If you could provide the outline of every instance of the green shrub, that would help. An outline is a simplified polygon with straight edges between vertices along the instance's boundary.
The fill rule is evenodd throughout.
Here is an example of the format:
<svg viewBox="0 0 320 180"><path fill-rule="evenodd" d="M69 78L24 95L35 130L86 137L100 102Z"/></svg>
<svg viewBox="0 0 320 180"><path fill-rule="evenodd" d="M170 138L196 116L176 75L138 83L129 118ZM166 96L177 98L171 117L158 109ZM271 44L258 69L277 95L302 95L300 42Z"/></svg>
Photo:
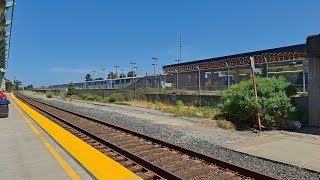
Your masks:
<svg viewBox="0 0 320 180"><path fill-rule="evenodd" d="M92 96L94 97L94 100L99 102L103 100L103 97L96 95Z"/></svg>
<svg viewBox="0 0 320 180"><path fill-rule="evenodd" d="M78 99L78 96L74 95L69 96L70 99Z"/></svg>
<svg viewBox="0 0 320 180"><path fill-rule="evenodd" d="M53 97L52 93L46 93L46 97L48 98L52 98Z"/></svg>
<svg viewBox="0 0 320 180"><path fill-rule="evenodd" d="M207 107L200 107L202 108L198 108L199 113L203 114L202 115L202 117L207 118L212 118L216 116L217 114L217 110L213 108Z"/></svg>
<svg viewBox="0 0 320 180"><path fill-rule="evenodd" d="M227 129L234 130L236 129L236 127L232 122L225 120L218 120L217 122L217 126L223 129Z"/></svg>
<svg viewBox="0 0 320 180"><path fill-rule="evenodd" d="M75 87L73 82L70 82L68 85L68 94L67 92L68 96L75 95L76 93Z"/></svg>
<svg viewBox="0 0 320 180"><path fill-rule="evenodd" d="M164 106L165 105L161 102L157 102L155 105L155 109L158 110L162 110Z"/></svg>
<svg viewBox="0 0 320 180"><path fill-rule="evenodd" d="M256 103L253 90L253 84L252 80L242 82L231 87L222 98L222 101L219 105L221 112L225 118L229 120L238 125L252 126L256 124L257 120L257 114L258 110L260 111L262 123L265 125L280 125L284 123L284 119L287 117L288 113L294 110L294 108L291 102L290 96L296 93L291 83L287 81L284 77L273 77L271 78L257 78L258 104Z"/></svg>
<svg viewBox="0 0 320 180"><path fill-rule="evenodd" d="M179 99L176 103L176 106L177 110L181 110L184 106L184 103L180 100Z"/></svg>
<svg viewBox="0 0 320 180"><path fill-rule="evenodd" d="M80 95L80 99L85 100L89 100L90 101L95 100L95 98L92 94L88 93L85 93Z"/></svg>
<svg viewBox="0 0 320 180"><path fill-rule="evenodd" d="M123 95L119 93L115 93L111 94L109 98L109 102L113 102L124 101L124 99L125 99Z"/></svg>

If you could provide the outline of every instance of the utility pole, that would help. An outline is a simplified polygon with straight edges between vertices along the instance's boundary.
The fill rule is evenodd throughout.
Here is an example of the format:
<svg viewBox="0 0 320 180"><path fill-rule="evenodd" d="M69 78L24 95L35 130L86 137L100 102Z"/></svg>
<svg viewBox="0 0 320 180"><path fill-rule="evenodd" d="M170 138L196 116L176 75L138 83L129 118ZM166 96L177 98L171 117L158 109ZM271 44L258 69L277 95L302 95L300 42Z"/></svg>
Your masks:
<svg viewBox="0 0 320 180"><path fill-rule="evenodd" d="M116 78L118 75L118 68L121 67L117 65L113 66L116 68L116 73L115 71Z"/></svg>
<svg viewBox="0 0 320 180"><path fill-rule="evenodd" d="M101 69L103 73L102 77L104 77L104 76L106 69L107 68L103 68Z"/></svg>
<svg viewBox="0 0 320 180"><path fill-rule="evenodd" d="M134 65L137 63L133 62L130 62L130 63L132 66L132 72L134 75Z"/></svg>
<svg viewBox="0 0 320 180"><path fill-rule="evenodd" d="M159 59L155 57L153 58L152 58L154 62L152 65L153 65L154 69L154 76L156 73L156 64L157 66L156 61Z"/></svg>
<svg viewBox="0 0 320 180"><path fill-rule="evenodd" d="M182 57L182 34L180 31L179 40L179 50L180 48L179 55L180 55L179 58L181 61Z"/></svg>
<svg viewBox="0 0 320 180"><path fill-rule="evenodd" d="M94 82L95 72L97 71L94 70L92 71L93 75L93 78L92 78Z"/></svg>
<svg viewBox="0 0 320 180"><path fill-rule="evenodd" d="M135 71L134 71L136 76L137 76L138 68L140 68L136 66L135 68L134 66Z"/></svg>

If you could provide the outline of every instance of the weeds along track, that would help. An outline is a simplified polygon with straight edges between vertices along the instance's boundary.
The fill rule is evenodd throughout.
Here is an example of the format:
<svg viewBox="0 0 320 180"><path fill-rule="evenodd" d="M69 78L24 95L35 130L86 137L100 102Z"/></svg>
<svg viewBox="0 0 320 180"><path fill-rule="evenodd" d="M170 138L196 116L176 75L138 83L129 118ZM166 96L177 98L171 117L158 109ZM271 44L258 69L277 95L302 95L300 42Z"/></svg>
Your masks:
<svg viewBox="0 0 320 180"><path fill-rule="evenodd" d="M164 141L147 136L119 127L107 123L103 121L79 114L50 105L18 93L15 93L15 96L54 122L89 144L111 158L124 166L144 179L228 179L232 180L251 179L276 179L267 175L260 173L226 162L222 160L186 149Z"/></svg>

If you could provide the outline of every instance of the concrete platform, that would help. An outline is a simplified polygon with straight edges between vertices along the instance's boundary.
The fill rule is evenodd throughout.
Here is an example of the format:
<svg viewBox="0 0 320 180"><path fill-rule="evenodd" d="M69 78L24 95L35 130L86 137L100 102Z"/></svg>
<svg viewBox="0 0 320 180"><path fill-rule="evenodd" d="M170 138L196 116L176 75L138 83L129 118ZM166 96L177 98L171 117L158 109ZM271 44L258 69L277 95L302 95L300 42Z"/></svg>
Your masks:
<svg viewBox="0 0 320 180"><path fill-rule="evenodd" d="M10 103L9 108L10 110L8 118L0 118L0 179L75 179L93 179L83 168L48 135L22 111L18 112L17 108L19 108L9 96ZM24 114L38 131L41 134L36 134L20 113ZM61 159L57 160L57 157L52 154L52 149L56 152ZM47 149L49 144L52 148L51 150ZM65 170L65 167L69 167L70 169ZM70 172L75 174L69 175Z"/></svg>
<svg viewBox="0 0 320 180"><path fill-rule="evenodd" d="M319 136L311 135L304 135L297 133L289 133L287 134L279 135L275 135L262 139L249 141L237 144L225 145L225 147L241 152L252 155L269 159L280 162L297 166L303 168L315 171L320 172L320 140Z"/></svg>

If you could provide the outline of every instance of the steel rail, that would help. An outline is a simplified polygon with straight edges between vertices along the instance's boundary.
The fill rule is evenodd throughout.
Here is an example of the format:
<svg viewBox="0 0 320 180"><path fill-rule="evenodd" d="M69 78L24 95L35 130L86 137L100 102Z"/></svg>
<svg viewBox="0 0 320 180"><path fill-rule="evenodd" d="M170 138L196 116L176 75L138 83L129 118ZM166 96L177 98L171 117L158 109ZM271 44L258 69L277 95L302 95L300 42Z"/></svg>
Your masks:
<svg viewBox="0 0 320 180"><path fill-rule="evenodd" d="M21 98L21 96L17 96L19 99L32 106L38 109L64 123L82 133L86 135L100 143L106 146L120 154L140 165L149 170L153 172L159 176L166 179L175 179L180 180L184 179L164 169L159 166L152 163L116 145L84 129L74 124L69 122L63 118L59 117L59 116L48 111L40 107L33 104L33 103L29 102L26 100ZM47 105L47 104L34 100L36 101L43 104ZM29 98L29 97L24 96L25 98ZM33 100L35 99L30 98Z"/></svg>
<svg viewBox="0 0 320 180"><path fill-rule="evenodd" d="M46 103L30 97L28 97L19 93L20 95L51 107L82 117L92 121L95 122L108 126L119 130L136 136L147 140L161 145L171 149L173 149L189 156L204 160L205 162L214 164L222 168L231 170L232 171L236 172L241 175L256 179L275 180L276 178L265 174L248 169L244 167L233 164L221 159L216 157L210 156L197 152L188 149L169 143L165 141L153 138L124 128L114 125L108 123L101 120L97 119L84 115L59 107Z"/></svg>

